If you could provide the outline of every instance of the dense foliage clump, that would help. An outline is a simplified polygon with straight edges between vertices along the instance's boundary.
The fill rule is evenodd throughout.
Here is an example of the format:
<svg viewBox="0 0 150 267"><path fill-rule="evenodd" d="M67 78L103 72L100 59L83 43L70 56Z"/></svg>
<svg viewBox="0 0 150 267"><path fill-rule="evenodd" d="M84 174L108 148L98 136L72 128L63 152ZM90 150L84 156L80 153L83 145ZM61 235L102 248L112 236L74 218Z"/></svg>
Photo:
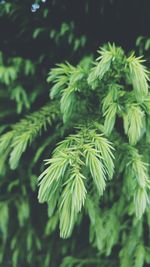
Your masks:
<svg viewBox="0 0 150 267"><path fill-rule="evenodd" d="M60 266L84 266L104 264L113 266L117 264L122 267L131 266L144 266L144 262L150 263L149 254L149 244L145 232L149 227L149 190L150 186L149 173L149 124L150 116L149 73L141 57L137 57L132 53L126 56L122 48L109 44L98 50L99 55L94 64L92 56L83 58L76 67L68 63L59 64L50 70L47 81L50 85L50 96L51 100L38 110L31 113L16 123L3 127L0 139L1 173L7 177L9 163L11 169L17 171L11 173L12 178L11 182L6 179L3 186L8 193L13 192L13 201L4 198L1 202L1 208L3 215L1 222L1 228L3 232L3 241L7 247L9 242L14 266L18 266L30 251L26 260L30 264L40 264L45 257L44 266L56 266L54 256ZM33 192L36 192L36 182L39 169L43 169L42 158L47 158L46 167L39 177L39 189L38 198L40 202L48 202L48 222L44 206L39 206L40 213L35 212L31 204ZM17 84L19 70L11 75L10 66L3 66L5 75L1 78L4 89L7 84ZM12 209L17 210L19 229L9 233L9 216ZM27 98L19 98L20 108L17 103L17 89L11 101L16 100L18 113L22 112L22 107L29 108L31 99L26 107ZM30 73L30 62L24 62L23 66L25 75L35 75ZM60 236L64 238L72 237L70 241L55 240L59 224ZM52 249L56 244L60 246L58 255L53 255ZM31 145L32 160L25 157ZM76 248L80 242L82 246L79 252ZM10 93L6 94L6 101L12 91L10 86ZM1 257L8 258L4 251ZM26 249L22 250L22 241ZM18 59L12 59L11 64ZM37 224L35 216L39 218ZM55 143L56 148L52 151ZM86 225L84 231L81 229Z"/></svg>
<svg viewBox="0 0 150 267"><path fill-rule="evenodd" d="M134 2L109 0L92 1L88 0L79 1L35 0L37 1L2 0L0 6L0 158L0 266L5 267L109 267L148 267L150 263L150 242L149 238L150 220L149 200L150 180L149 156L150 132L149 51L150 43L147 37L149 30L148 25L149 14L146 2L141 6ZM145 17L146 24L141 32L140 28L144 22ZM124 30L124 20L127 30ZM136 46L133 45L137 37ZM132 48L135 52L129 52Z"/></svg>

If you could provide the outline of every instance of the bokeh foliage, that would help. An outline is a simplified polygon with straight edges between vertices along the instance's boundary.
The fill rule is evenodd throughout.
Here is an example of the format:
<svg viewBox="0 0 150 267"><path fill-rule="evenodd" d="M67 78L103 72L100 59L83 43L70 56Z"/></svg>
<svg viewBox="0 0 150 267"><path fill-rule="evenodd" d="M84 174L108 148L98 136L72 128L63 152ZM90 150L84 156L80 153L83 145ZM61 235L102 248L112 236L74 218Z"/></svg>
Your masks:
<svg viewBox="0 0 150 267"><path fill-rule="evenodd" d="M129 29L128 24L133 16L124 24L126 10L133 10L132 4L114 1L48 1L40 4L40 9L33 14L31 10L31 1L17 1L8 1L0 6L0 83L1 87L0 94L0 213L0 266L25 267L29 266L58 267L106 266L135 267L149 266L150 262L149 235L150 224L149 201L149 166L150 118L149 73L145 65L149 66L149 42L147 38L148 32L144 32L136 25L133 37L129 38L133 28ZM117 26L120 21L122 29L128 29L128 42L125 41L126 35L119 35L120 31ZM134 17L136 22L139 14L143 14L147 8L146 0L142 8L137 9L137 13ZM127 50L135 49L138 55L146 54L147 62ZM123 47L109 44L102 46L103 42L114 41ZM146 37L137 39L137 46L134 45L136 38L141 35ZM98 48L98 59L94 59ZM45 167L43 159L48 159ZM48 202L44 204L38 204L38 200L42 202Z"/></svg>

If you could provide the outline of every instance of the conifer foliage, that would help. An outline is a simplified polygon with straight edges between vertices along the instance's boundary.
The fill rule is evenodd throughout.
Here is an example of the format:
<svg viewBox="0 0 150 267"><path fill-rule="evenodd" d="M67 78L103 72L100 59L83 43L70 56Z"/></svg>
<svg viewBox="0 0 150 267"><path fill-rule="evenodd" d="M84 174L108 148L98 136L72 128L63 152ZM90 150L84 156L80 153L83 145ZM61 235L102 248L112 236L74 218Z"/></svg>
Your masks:
<svg viewBox="0 0 150 267"><path fill-rule="evenodd" d="M19 175L19 179L23 179L21 171L17 172L24 163L23 159L31 146L33 158L29 165L26 178L29 182L32 189L36 193L36 182L38 183L38 199L39 203L47 202L48 212L48 218L44 215L40 225L47 242L41 242L37 232L30 223L27 239L27 253L33 245L33 253L28 254L27 265L32 266L55 266L65 267L98 266L143 267L150 263L150 256L148 235L150 227L149 193L150 187L149 152L150 136L150 109L149 72L145 65L142 57L136 57L134 53L126 55L121 47L109 43L98 50L98 56L94 63L91 56L83 58L76 67L67 62L58 65L50 70L47 80L50 87L50 99L48 104L17 122L11 125L8 131L4 129L0 139L0 165L3 175L7 174L8 165ZM23 200L15 201L15 206L19 211L18 220L22 229L26 229L26 222L30 216L29 201L27 186L21 186ZM14 267L20 266L21 259L26 257L16 246L21 232L12 237L11 248ZM6 221L5 226L0 219L0 227L4 237L3 244L7 243L8 232L7 228L9 212L9 206L4 200L0 206L1 211ZM10 192L20 184L17 178L9 188ZM56 245L59 249L56 263L54 259L53 249ZM40 211L46 207L40 204ZM58 226L60 231L60 237L58 240ZM45 168L41 159L45 159ZM39 177L33 185L37 174ZM77 249L81 241L81 249ZM38 161L41 167L36 167Z"/></svg>

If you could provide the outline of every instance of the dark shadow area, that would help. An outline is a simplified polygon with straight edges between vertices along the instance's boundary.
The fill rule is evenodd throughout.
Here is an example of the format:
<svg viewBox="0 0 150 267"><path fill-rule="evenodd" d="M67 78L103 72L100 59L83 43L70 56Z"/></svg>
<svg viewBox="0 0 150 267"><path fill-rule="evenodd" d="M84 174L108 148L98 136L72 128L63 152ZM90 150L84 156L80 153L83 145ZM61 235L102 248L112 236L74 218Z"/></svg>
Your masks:
<svg viewBox="0 0 150 267"><path fill-rule="evenodd" d="M99 46L101 44L105 42L114 42L120 45L125 49L128 50L134 47L136 38L141 35L144 36L149 36L150 30L149 31L150 19L149 12L150 4L148 0L141 1L135 0L127 0L129 1L122 0L84 1L75 1L73 0L69 1L49 1L45 4L42 4L40 10L33 14L30 9L31 1L21 2L23 1L13 1L16 8L16 14L13 16L5 16L0 18L0 50L1 50L8 54L13 53L20 56L37 59L42 52L48 54L53 51L56 45L53 40L49 35L49 31L53 28L59 30L62 21L68 22L71 21L74 23L74 32L76 36L85 35L87 39L85 47L86 51L95 51ZM62 49L56 50L58 59L61 60L62 54L63 52L63 58L68 57L68 46L66 42L62 42ZM47 30L35 40L32 38L32 34L35 28L41 28L43 27ZM47 17L43 18L44 9L49 10L49 14Z"/></svg>

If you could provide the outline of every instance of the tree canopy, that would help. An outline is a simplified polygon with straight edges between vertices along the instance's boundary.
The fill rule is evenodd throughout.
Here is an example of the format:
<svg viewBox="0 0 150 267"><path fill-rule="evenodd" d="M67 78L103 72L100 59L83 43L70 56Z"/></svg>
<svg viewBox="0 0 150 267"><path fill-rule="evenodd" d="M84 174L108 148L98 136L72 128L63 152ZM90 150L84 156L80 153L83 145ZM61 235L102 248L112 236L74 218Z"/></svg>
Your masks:
<svg viewBox="0 0 150 267"><path fill-rule="evenodd" d="M149 84L150 44L148 24L149 18L147 1L136 1L136 12L135 1L121 1L111 0L103 1L91 0L76 1L42 0L34 1L15 1L0 1L0 162L0 266L5 267L113 267L148 267L150 263L150 211L149 207L150 199L150 156L150 97Z"/></svg>

